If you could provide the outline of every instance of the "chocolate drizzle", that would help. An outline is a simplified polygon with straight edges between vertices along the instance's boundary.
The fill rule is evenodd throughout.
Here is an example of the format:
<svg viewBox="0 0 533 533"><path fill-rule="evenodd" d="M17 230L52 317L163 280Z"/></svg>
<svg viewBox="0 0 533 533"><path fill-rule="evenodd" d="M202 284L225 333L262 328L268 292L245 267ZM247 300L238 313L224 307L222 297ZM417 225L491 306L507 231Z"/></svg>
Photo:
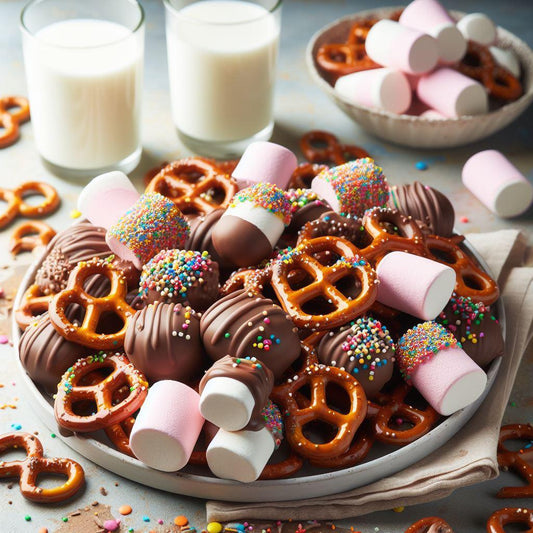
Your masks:
<svg viewBox="0 0 533 533"><path fill-rule="evenodd" d="M200 382L199 391L201 393L207 382L211 379L218 377L225 377L237 380L244 384L250 391L254 399L255 403L249 422L243 429L247 430L256 431L262 429L265 425L265 420L261 413L266 404L273 387L274 381L273 375L269 368L265 365L256 360L237 358L228 355L216 361L208 370Z"/></svg>
<svg viewBox="0 0 533 533"><path fill-rule="evenodd" d="M283 310L268 299L252 295L241 289L217 301L202 316L200 324L201 334L205 349L213 360L217 360L227 355L240 358L255 357L269 367L277 380L300 353L300 344L296 328Z"/></svg>

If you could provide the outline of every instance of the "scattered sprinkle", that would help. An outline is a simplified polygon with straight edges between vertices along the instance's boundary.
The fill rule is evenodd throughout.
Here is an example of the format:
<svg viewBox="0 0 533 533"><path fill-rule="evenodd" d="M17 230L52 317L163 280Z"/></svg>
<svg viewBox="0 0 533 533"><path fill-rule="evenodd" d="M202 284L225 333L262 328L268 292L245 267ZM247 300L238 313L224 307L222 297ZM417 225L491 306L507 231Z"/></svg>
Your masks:
<svg viewBox="0 0 533 533"><path fill-rule="evenodd" d="M70 211L70 216L72 219L76 219L79 218L82 214L79 210L75 209L74 209Z"/></svg>
<svg viewBox="0 0 533 533"><path fill-rule="evenodd" d="M5 344L9 343L9 339L7 335L0 335L0 344Z"/></svg>
<svg viewBox="0 0 533 533"><path fill-rule="evenodd" d="M403 506L399 506L394 508L393 507L393 511L397 513L400 513L404 511L405 509L405 507Z"/></svg>
<svg viewBox="0 0 533 533"><path fill-rule="evenodd" d="M119 507L118 512L122 515L128 515L132 513L132 507L128 505L121 505L123 506Z"/></svg>
<svg viewBox="0 0 533 533"><path fill-rule="evenodd" d="M12 429L17 430L21 430L22 428L21 424L17 423L12 423L11 426Z"/></svg>
<svg viewBox="0 0 533 533"><path fill-rule="evenodd" d="M109 519L104 522L103 526L106 530L111 532L116 530L119 528L121 520Z"/></svg>
<svg viewBox="0 0 533 533"><path fill-rule="evenodd" d="M220 533L222 530L222 525L218 522L211 522L207 524L207 532L210 533Z"/></svg>
<svg viewBox="0 0 533 533"><path fill-rule="evenodd" d="M144 515L143 514L142 519L145 522L150 522L150 518L148 516Z"/></svg>
<svg viewBox="0 0 533 533"><path fill-rule="evenodd" d="M428 169L428 164L424 161L419 161L414 164L415 168L420 171L424 171Z"/></svg>
<svg viewBox="0 0 533 533"><path fill-rule="evenodd" d="M24 520L28 522L31 521L31 516L29 515L25 515L24 518Z"/></svg>
<svg viewBox="0 0 533 533"><path fill-rule="evenodd" d="M174 524L181 527L188 525L189 522L187 517L183 515L179 515L174 518Z"/></svg>
<svg viewBox="0 0 533 533"><path fill-rule="evenodd" d="M463 216L460 218L460 222L463 223L467 223L469 222L469 218L465 216Z"/></svg>

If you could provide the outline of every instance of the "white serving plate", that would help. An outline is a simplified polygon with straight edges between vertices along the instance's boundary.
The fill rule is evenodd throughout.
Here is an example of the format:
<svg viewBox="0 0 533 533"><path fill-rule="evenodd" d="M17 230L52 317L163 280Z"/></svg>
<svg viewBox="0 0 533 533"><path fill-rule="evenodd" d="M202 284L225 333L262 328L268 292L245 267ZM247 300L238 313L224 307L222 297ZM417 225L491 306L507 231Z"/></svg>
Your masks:
<svg viewBox="0 0 533 533"><path fill-rule="evenodd" d="M318 48L325 43L342 41L353 21L370 17L375 18L388 17L403 6L366 10L343 17L328 24L316 32L311 38L307 46L305 58L308 70L312 79L348 117L373 135L400 145L418 148L440 148L462 146L490 136L508 125L524 112L533 100L533 52L525 42L501 27L497 29L497 46L512 50L518 57L521 63L524 94L518 99L485 114L438 120L404 114L397 114L379 109L353 103L343 96L339 95L323 76L317 66L315 59ZM451 15L458 21L465 13L452 10Z"/></svg>
<svg viewBox="0 0 533 533"><path fill-rule="evenodd" d="M247 484L217 478L213 476L196 474L186 470L175 473L166 473L149 468L139 461L117 451L106 444L103 437L101 441L78 434L65 436L60 433L54 417L52 399L41 391L26 373L18 356L18 346L21 334L16 323L13 319L13 339L16 349L16 358L27 394L32 398L35 411L49 429L54 432L70 447L99 466L133 481L152 487L174 493L207 499L241 502L266 502L296 500L335 494L366 485L392 475L416 463L442 446L458 432L474 414L491 388L499 369L501 358L494 360L488 371L488 383L482 396L473 404L447 418L424 436L411 444L398 448L387 447L371 451L368 461L353 467L335 471L301 470L298 477L279 480L258 481ZM31 283L44 257L43 256L31 265L20 285L14 304L14 310L19 307L24 292ZM505 318L501 297L496 304L496 311L505 337ZM488 270L486 264L467 243L466 248L474 255L483 267Z"/></svg>

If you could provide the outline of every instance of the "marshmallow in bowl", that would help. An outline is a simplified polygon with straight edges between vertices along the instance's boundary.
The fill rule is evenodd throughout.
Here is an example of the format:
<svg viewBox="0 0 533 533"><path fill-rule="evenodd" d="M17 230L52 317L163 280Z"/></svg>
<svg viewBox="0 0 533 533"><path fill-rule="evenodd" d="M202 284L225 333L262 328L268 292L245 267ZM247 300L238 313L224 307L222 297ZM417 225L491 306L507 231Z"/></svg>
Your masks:
<svg viewBox="0 0 533 533"><path fill-rule="evenodd" d="M456 26L454 21L446 10L438 0L414 0L404 9L399 19L400 24L404 25L429 34L436 39L438 48L440 61L444 63L453 63L462 59L466 51L467 46L466 39Z"/></svg>
<svg viewBox="0 0 533 533"><path fill-rule="evenodd" d="M495 61L498 65L507 69L511 74L517 78L519 78L521 73L521 68L520 63L516 54L510 49L505 49L494 46L490 46L489 49Z"/></svg>
<svg viewBox="0 0 533 533"><path fill-rule="evenodd" d="M387 19L382 19L372 26L368 33L365 44L367 55L374 61L382 66L389 67L411 74L422 74L430 71L436 66L439 54L436 40L429 35L414 29L404 26L397 22Z"/></svg>
<svg viewBox="0 0 533 533"><path fill-rule="evenodd" d="M462 180L464 185L487 207L494 213L503 218L514 217L526 211L533 201L533 186L523 175L501 152L494 150L485 150L470 157L465 164L462 171Z"/></svg>
<svg viewBox="0 0 533 533"><path fill-rule="evenodd" d="M482 13L471 13L464 16L457 24L458 28L467 40L470 40L486 46L493 44L496 40L497 34L497 30L493 21L486 15Z"/></svg>
<svg viewBox="0 0 533 533"><path fill-rule="evenodd" d="M459 117L465 115L475 115L488 113L488 96L484 87L478 82L450 68L440 68L420 78L417 88L417 96L422 102L449 118Z"/></svg>
<svg viewBox="0 0 533 533"><path fill-rule="evenodd" d="M335 84L335 90L346 99L353 103L385 110L394 113L402 114L410 107L412 95L410 84L408 79L402 72L388 68L381 68L357 72L344 76L339 77Z"/></svg>

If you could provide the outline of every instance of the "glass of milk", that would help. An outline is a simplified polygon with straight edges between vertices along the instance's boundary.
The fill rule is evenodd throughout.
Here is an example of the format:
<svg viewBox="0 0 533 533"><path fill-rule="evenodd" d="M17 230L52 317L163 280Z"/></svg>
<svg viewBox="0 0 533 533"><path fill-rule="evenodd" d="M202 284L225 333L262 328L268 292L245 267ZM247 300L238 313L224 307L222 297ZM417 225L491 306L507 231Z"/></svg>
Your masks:
<svg viewBox="0 0 533 533"><path fill-rule="evenodd" d="M273 99L280 29L281 0L164 0L166 11L166 29L170 90L173 120L180 138L188 147L198 153L215 157L232 157L240 155L250 142L270 139L273 129Z"/></svg>
<svg viewBox="0 0 533 533"><path fill-rule="evenodd" d="M137 0L33 0L22 10L21 19L24 58L34 136L37 149L46 166L55 173L69 177L91 177L112 169L128 172L134 169L140 160L142 150L140 132L144 44L144 12Z"/></svg>

